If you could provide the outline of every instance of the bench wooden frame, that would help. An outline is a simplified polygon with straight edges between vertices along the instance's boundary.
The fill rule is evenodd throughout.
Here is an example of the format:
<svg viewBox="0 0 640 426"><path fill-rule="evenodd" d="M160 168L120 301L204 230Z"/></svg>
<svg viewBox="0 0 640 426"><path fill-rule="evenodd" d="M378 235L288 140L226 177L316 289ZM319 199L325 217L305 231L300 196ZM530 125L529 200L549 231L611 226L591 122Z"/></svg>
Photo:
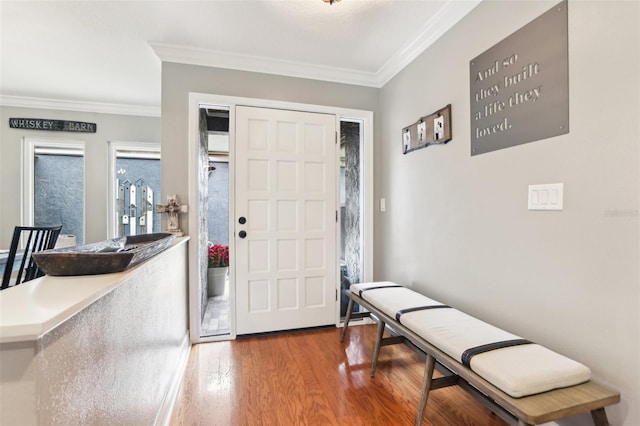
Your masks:
<svg viewBox="0 0 640 426"><path fill-rule="evenodd" d="M595 426L605 426L609 424L604 407L620 402L620 393L591 381L577 385L519 398L514 398L505 393L450 356L431 344L397 321L384 313L355 293L348 291L349 302L341 336L341 343L344 339L351 319L375 316L378 320L376 341L371 365L370 376L374 377L381 346L402 343L408 341L426 355L425 370L421 390L421 395L415 424L418 426L422 424L430 390L454 385L458 385L479 399L487 408L510 424L520 426L540 424L584 413L590 412ZM448 372L444 377L432 378L437 363ZM391 337L382 338L387 324L396 333ZM352 313L355 302L369 311Z"/></svg>

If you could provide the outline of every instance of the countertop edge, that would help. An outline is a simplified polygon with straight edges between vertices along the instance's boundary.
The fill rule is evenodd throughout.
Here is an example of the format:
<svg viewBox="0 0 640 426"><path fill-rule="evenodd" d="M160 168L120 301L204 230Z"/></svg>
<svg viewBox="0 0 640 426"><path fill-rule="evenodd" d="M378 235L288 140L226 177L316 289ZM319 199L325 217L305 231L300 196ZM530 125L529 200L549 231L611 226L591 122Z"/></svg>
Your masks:
<svg viewBox="0 0 640 426"><path fill-rule="evenodd" d="M189 236L176 238L170 246L156 255L125 271L111 274L69 277L55 277L45 276L0 292L0 344L16 343L40 340L41 337L111 292L124 283L131 274L163 255L188 241ZM62 300L66 297L55 291L63 284L58 281L70 278L73 282L66 285L72 289L80 290L85 293L79 295L72 292L68 294L68 300ZM26 307L27 312L36 313L40 320L30 321L22 321L17 317L23 313L20 305L25 305L34 300L33 304ZM47 302L53 296L61 296L55 307L42 308L36 299L41 299L40 302Z"/></svg>

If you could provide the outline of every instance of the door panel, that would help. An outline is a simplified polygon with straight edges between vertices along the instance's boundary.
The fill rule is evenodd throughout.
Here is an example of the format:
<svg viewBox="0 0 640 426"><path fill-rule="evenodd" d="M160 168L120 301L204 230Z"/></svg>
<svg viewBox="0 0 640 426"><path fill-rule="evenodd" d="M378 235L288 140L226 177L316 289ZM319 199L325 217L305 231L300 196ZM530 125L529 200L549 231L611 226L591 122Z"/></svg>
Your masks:
<svg viewBox="0 0 640 426"><path fill-rule="evenodd" d="M236 273L237 335L331 324L335 322L336 306L337 252L336 229L337 188L336 117L332 115L247 107L236 107L236 216L248 219L244 225L236 221ZM246 231L246 236L242 239L239 231Z"/></svg>

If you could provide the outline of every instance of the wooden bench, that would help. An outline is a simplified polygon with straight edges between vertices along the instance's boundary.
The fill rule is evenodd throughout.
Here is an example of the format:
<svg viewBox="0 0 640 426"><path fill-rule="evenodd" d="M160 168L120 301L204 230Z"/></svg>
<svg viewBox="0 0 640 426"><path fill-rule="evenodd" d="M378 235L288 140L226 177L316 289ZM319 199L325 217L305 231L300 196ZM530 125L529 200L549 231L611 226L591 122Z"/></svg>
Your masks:
<svg viewBox="0 0 640 426"><path fill-rule="evenodd" d="M350 320L374 316L378 320L376 341L371 365L370 376L374 377L381 346L410 342L426 355L425 371L421 388L421 397L417 412L416 425L421 426L430 390L457 385L473 395L490 410L510 424L519 426L540 424L584 413L590 413L596 426L609 425L604 407L620 402L620 393L589 380L583 383L522 397L515 398L506 393L454 358L375 306L353 291L348 291L349 303L340 341L344 341ZM446 373L444 377L433 378L435 366ZM352 313L355 302L369 311ZM386 326L392 330L392 337L383 337Z"/></svg>

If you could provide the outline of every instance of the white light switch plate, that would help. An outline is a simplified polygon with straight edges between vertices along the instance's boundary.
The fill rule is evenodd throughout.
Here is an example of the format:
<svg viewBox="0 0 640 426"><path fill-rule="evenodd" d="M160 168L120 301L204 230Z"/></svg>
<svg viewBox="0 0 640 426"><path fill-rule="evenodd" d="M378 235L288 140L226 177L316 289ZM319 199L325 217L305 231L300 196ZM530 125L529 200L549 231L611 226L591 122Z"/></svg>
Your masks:
<svg viewBox="0 0 640 426"><path fill-rule="evenodd" d="M380 212L385 212L386 210L386 199L384 198L380 198Z"/></svg>
<svg viewBox="0 0 640 426"><path fill-rule="evenodd" d="M528 210L563 210L563 183L552 184L529 185L528 190Z"/></svg>

